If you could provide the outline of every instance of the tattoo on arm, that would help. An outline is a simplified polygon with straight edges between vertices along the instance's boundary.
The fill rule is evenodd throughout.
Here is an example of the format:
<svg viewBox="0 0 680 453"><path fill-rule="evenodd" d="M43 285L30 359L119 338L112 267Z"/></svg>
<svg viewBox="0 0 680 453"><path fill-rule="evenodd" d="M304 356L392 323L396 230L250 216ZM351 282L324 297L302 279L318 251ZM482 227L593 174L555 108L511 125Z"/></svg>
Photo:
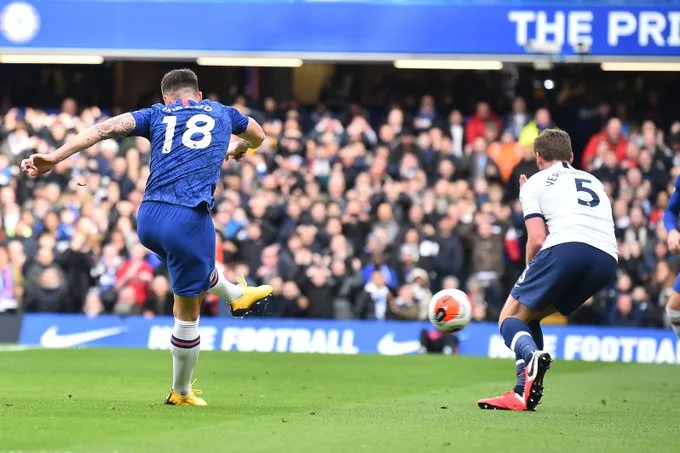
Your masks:
<svg viewBox="0 0 680 453"><path fill-rule="evenodd" d="M95 128L100 138L105 139L129 135L135 129L136 125L135 119L131 113L125 113L96 124Z"/></svg>

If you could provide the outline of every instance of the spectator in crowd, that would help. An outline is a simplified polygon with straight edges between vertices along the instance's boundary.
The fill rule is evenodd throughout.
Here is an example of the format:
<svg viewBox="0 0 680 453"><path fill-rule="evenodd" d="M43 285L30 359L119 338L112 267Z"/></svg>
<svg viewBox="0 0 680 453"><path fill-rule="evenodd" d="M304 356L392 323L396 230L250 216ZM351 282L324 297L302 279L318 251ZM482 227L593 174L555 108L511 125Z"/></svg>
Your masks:
<svg viewBox="0 0 680 453"><path fill-rule="evenodd" d="M621 131L622 126L619 118L611 118L603 131L596 134L591 137L583 153L581 164L583 169L590 169L593 161L597 158L601 158L604 152L610 151L615 153L619 162L625 158L628 144Z"/></svg>
<svg viewBox="0 0 680 453"><path fill-rule="evenodd" d="M452 276L447 276L442 279L442 289L460 289L460 283L458 279L456 277Z"/></svg>
<svg viewBox="0 0 680 453"><path fill-rule="evenodd" d="M492 142L487 149L487 155L499 168L501 178L503 183L507 183L511 176L514 169L521 160L521 148L510 131L507 131L502 134L500 141Z"/></svg>
<svg viewBox="0 0 680 453"><path fill-rule="evenodd" d="M507 201L519 199L519 182L521 174L529 177L539 171L536 166L535 157L532 146L521 147L520 145L521 158L512 171L508 180L505 186L505 197Z"/></svg>
<svg viewBox="0 0 680 453"><path fill-rule="evenodd" d="M534 119L529 122L522 129L518 141L521 146L531 146L541 132L547 129L555 128L551 118L550 111L546 108L541 108L536 111Z"/></svg>
<svg viewBox="0 0 680 453"><path fill-rule="evenodd" d="M496 114L492 112L488 102L478 102L475 112L467 122L465 132L466 144L471 144L478 138L483 138L485 135L487 126L493 124L498 131L502 130L502 123Z"/></svg>
<svg viewBox="0 0 680 453"><path fill-rule="evenodd" d="M336 319L352 319L354 307L353 303L363 286L363 281L359 272L361 267L361 263L359 259L355 258L349 263L345 260L334 258L330 267L332 276L335 281L335 298L333 302L333 308Z"/></svg>
<svg viewBox="0 0 680 453"><path fill-rule="evenodd" d="M414 118L413 125L416 130L429 130L433 125L434 120L436 119L436 113L434 99L430 94L422 97L419 109Z"/></svg>
<svg viewBox="0 0 680 453"><path fill-rule="evenodd" d="M529 116L526 110L526 102L523 97L518 96L513 100L511 113L506 117L505 124L505 132L509 133L513 142L518 141L522 131L525 126L529 121Z"/></svg>
<svg viewBox="0 0 680 453"><path fill-rule="evenodd" d="M477 137L473 142L472 146L469 151L464 162L465 171L471 183L478 179L484 179L488 181L500 181L501 177L500 170L497 164L487 155L487 140L483 137Z"/></svg>
<svg viewBox="0 0 680 453"><path fill-rule="evenodd" d="M673 289L673 285L676 278L676 273L667 261L657 261L651 280L650 290L651 288L651 299L655 301L660 307L664 308Z"/></svg>
<svg viewBox="0 0 680 453"><path fill-rule="evenodd" d="M48 266L41 269L36 277L35 282L27 288L23 303L23 309L27 312L51 312L56 313L68 311L69 307L68 289L65 285L61 272L54 266Z"/></svg>
<svg viewBox="0 0 680 453"><path fill-rule="evenodd" d="M158 315L171 316L173 315L173 311L174 297L170 285L170 283L166 277L159 275L152 280L150 286L150 293L143 306L143 313L145 317L150 318Z"/></svg>
<svg viewBox="0 0 680 453"><path fill-rule="evenodd" d="M410 287L415 299L418 303L419 310L418 319L422 320L426 320L428 316L427 311L428 304L432 296L430 280L427 273L424 269L416 268L409 276L407 283Z"/></svg>
<svg viewBox="0 0 680 453"><path fill-rule="evenodd" d="M43 247L39 249L35 258L27 261L22 272L25 276L24 283L24 290L26 294L30 293L35 294L40 286L39 281L45 270L51 269L55 272L49 273L47 279L52 287L57 288L63 288L64 278L62 269L56 264L53 250L47 247ZM60 305L57 311L61 311L65 309L64 305Z"/></svg>
<svg viewBox="0 0 680 453"><path fill-rule="evenodd" d="M89 291L85 298L85 302L84 304L83 311L88 318L94 318L104 313L105 312L105 308L97 291L93 289Z"/></svg>
<svg viewBox="0 0 680 453"><path fill-rule="evenodd" d="M58 257L57 262L64 270L69 299L71 306L68 311L76 312L81 310L89 290L93 286L92 281L91 271L93 267L93 261L84 233L78 232L72 236L69 247Z"/></svg>
<svg viewBox="0 0 680 453"><path fill-rule="evenodd" d="M438 223L437 248L438 251L432 261L432 269L437 276L449 276L451 275L461 277L463 270L464 252L460 237L455 230L458 219L447 216L442 218Z"/></svg>
<svg viewBox="0 0 680 453"><path fill-rule="evenodd" d="M466 144L465 137L465 131L463 115L460 111L454 110L449 116L449 132L452 142L452 152L455 157L459 159L463 158L463 151Z"/></svg>
<svg viewBox="0 0 680 453"><path fill-rule="evenodd" d="M473 303L473 319L476 321L497 321L500 313L501 306L503 301L494 301L489 299L488 295L489 291L485 289L481 282L474 278L470 278L467 283L467 291Z"/></svg>
<svg viewBox="0 0 680 453"><path fill-rule="evenodd" d="M285 282L282 287L282 297L285 304L284 309L283 316L303 316L309 307L309 300L306 296L302 295L296 283L292 281L288 282Z"/></svg>
<svg viewBox="0 0 680 453"><path fill-rule="evenodd" d="M360 319L366 319L383 320L391 318L390 301L394 296L386 283L384 274L378 270L373 270L370 275L370 281L364 286L364 290L356 302L356 317Z"/></svg>
<svg viewBox="0 0 680 453"><path fill-rule="evenodd" d="M489 220L479 217L476 227L476 231L471 232L468 237L471 245L472 253L472 275L478 282L486 287L489 287L492 293L499 293L497 297L500 297L501 290L498 286L505 267L504 250L504 239L505 233L501 227L497 225L493 225Z"/></svg>
<svg viewBox="0 0 680 453"><path fill-rule="evenodd" d="M142 306L136 301L137 293L133 287L129 286L124 286L117 294L117 299L114 306L113 313L117 315L136 315L142 313Z"/></svg>
<svg viewBox="0 0 680 453"><path fill-rule="evenodd" d="M642 326L645 321L644 317L644 313L641 309L638 304L636 304L630 294L621 294L617 297L615 305L611 307L610 311L607 317L606 323L613 326L632 327Z"/></svg>
<svg viewBox="0 0 680 453"><path fill-rule="evenodd" d="M107 307L113 307L116 296L115 292L116 288L116 275L123 262L122 258L116 249L113 245L106 245L103 249L102 255L95 266L91 269L91 275L96 282L95 284L102 302Z"/></svg>
<svg viewBox="0 0 680 453"><path fill-rule="evenodd" d="M415 321L419 319L420 309L420 305L430 301L424 302L417 298L411 286L409 285L404 285L398 289L397 296L388 298L390 311L394 317L398 319Z"/></svg>
<svg viewBox="0 0 680 453"><path fill-rule="evenodd" d="M129 259L122 263L121 267L117 271L115 288L119 291L117 305L123 301L124 304L128 304L130 299L128 295L133 294L134 303L140 307L144 305L148 296L148 292L149 284L153 277L153 269L149 263L145 261L147 251L139 242L132 247ZM125 291L125 298L120 296Z"/></svg>
<svg viewBox="0 0 680 453"><path fill-rule="evenodd" d="M308 268L301 280L301 292L306 297L309 302L308 306L305 310L305 316L311 318L334 318L334 303L337 283L328 268L320 265L313 265Z"/></svg>
<svg viewBox="0 0 680 453"><path fill-rule="evenodd" d="M523 220L518 200L520 175L532 176L537 170L531 142L542 130L554 126L551 113L559 114L560 125L572 127L561 112L540 108L532 113L522 98L512 100L512 109L503 123L486 102L478 103L474 112L447 107L428 94L418 102L387 106L387 111L371 111L355 106L333 108L321 104L314 111L268 98L262 107L266 144L237 165L226 161L215 194L214 218L217 231L217 261L232 281L241 273L258 282L269 282L275 289L271 302L259 308L255 315L318 318L405 320L425 319L427 300L440 288L459 288L468 292L474 300L474 320L497 320L500 305L523 268ZM20 311L76 312L94 317L104 313L155 316L171 314L172 300L166 268L136 241L136 215L149 171L149 143L141 138L110 139L65 162L40 180L29 180L15 170L22 157L35 151L50 152L68 136L90 126L104 114L97 108L82 108L68 99L59 114L35 109L9 110L0 119L0 307L14 305ZM612 201L616 232L621 247L618 283L595 296L570 318L570 322L621 325L659 325L680 261L668 252L661 217L680 167L680 122L636 121L632 109L616 105L617 119L606 102L582 107L583 86L569 87L562 100L589 114L571 122L587 131L604 129L591 137L580 162L602 180ZM206 299L201 316L223 316L227 311L213 298ZM259 114L244 97L236 97L237 109Z"/></svg>

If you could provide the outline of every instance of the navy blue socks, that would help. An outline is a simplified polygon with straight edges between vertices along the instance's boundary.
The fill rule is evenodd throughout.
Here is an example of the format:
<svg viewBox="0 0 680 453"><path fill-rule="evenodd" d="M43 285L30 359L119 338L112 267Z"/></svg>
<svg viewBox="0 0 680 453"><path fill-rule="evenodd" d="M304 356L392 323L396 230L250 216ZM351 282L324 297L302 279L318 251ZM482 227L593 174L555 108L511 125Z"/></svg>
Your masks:
<svg viewBox="0 0 680 453"><path fill-rule="evenodd" d="M543 333L541 328L540 321L535 320L528 323L531 333L538 350L543 350L544 346Z"/></svg>
<svg viewBox="0 0 680 453"><path fill-rule="evenodd" d="M518 359L523 359L525 363L529 362L532 355L538 348L532 336L531 330L529 326L519 319L510 317L505 319L500 327L500 331L504 339L507 346L514 351Z"/></svg>
<svg viewBox="0 0 680 453"><path fill-rule="evenodd" d="M516 384L514 388L515 393L523 396L525 384L525 376L524 372L526 365L525 361L520 355L516 353ZM542 350L544 345L542 329L539 321L533 321L528 324L531 334L538 349Z"/></svg>
<svg viewBox="0 0 680 453"><path fill-rule="evenodd" d="M518 395L523 395L524 391L526 377L524 372L526 367L525 363L523 359L516 359L516 376L517 380L514 389L515 393L520 394Z"/></svg>

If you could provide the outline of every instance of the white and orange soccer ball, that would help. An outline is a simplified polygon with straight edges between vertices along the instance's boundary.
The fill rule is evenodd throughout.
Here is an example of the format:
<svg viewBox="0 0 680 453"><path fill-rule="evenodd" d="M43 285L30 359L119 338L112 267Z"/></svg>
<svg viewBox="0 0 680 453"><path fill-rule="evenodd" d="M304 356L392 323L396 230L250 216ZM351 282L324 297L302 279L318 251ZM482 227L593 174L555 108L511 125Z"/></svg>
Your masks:
<svg viewBox="0 0 680 453"><path fill-rule="evenodd" d="M429 303L428 312L429 321L440 331L449 333L458 332L468 325L471 319L473 304L471 299L465 292L455 289L446 289L434 294Z"/></svg>

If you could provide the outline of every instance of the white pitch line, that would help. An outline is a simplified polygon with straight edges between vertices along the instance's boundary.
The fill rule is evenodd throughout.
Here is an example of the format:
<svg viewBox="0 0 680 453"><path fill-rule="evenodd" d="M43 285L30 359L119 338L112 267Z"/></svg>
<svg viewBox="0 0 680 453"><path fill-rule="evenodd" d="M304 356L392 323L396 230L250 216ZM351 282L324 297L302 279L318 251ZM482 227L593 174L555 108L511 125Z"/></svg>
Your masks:
<svg viewBox="0 0 680 453"><path fill-rule="evenodd" d="M117 450L111 451L102 452L96 451L86 451L80 450L76 451L68 450L0 450L0 453L131 453L133 452L121 451L115 451Z"/></svg>
<svg viewBox="0 0 680 453"><path fill-rule="evenodd" d="M33 346L17 345L0 345L0 352L18 352L22 351L31 350L41 349L41 348ZM5 451L0 451L0 453L5 453Z"/></svg>

